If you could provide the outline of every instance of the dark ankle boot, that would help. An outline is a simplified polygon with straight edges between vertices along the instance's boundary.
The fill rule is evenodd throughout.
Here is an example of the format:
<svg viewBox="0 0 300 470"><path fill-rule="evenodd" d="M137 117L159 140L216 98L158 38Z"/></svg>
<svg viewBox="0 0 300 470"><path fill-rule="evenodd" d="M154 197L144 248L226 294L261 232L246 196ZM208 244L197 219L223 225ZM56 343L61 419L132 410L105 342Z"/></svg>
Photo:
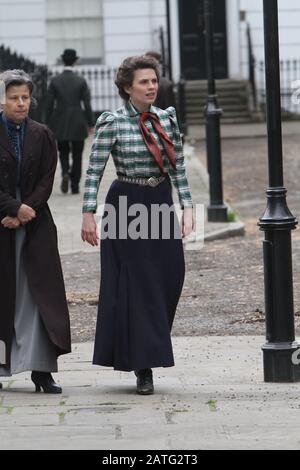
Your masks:
<svg viewBox="0 0 300 470"><path fill-rule="evenodd" d="M61 187L61 191L64 193L68 193L69 185L69 176L68 174L64 174L62 178Z"/></svg>
<svg viewBox="0 0 300 470"><path fill-rule="evenodd" d="M32 371L31 375L31 379L35 385L36 388L36 392L40 392L42 387L44 393L48 393L57 394L62 393L62 388L57 384L55 382L50 372L46 372Z"/></svg>
<svg viewBox="0 0 300 470"><path fill-rule="evenodd" d="M150 369L143 369L135 371L134 371L137 378L137 393L143 395L149 395L154 393L153 378L152 370Z"/></svg>

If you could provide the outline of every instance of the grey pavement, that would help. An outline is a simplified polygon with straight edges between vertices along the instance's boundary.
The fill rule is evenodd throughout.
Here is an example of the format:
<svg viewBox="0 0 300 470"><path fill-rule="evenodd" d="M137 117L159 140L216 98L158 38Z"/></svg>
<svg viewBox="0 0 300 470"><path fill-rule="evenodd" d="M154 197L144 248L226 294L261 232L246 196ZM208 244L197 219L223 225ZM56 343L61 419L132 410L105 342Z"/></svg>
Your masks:
<svg viewBox="0 0 300 470"><path fill-rule="evenodd" d="M143 449L147 450L204 449L299 449L300 384L266 384L263 380L263 367L261 347L266 340L260 336L227 336L224 330L224 336L177 336L173 338L175 367L154 369L155 394L151 396L138 396L135 392L135 378L133 373L123 373L91 364L93 344L89 342L73 344L72 353L59 358L59 373L54 375L63 388L62 395L36 394L28 372L2 379L3 388L0 392L0 449L91 449L108 450ZM60 234L59 243L62 254L96 250L83 245L80 240L81 207L81 196L62 195L59 189L60 177L58 172L51 204L54 217ZM190 145L186 149L191 186L195 202L207 202L206 176ZM100 192L100 200L104 195L112 175L111 166L106 172ZM206 237L215 230L227 229L228 236L231 224L224 224L223 228L206 224Z"/></svg>
<svg viewBox="0 0 300 470"><path fill-rule="evenodd" d="M135 379L133 373L123 373L91 365L92 343L74 344L72 353L60 359L58 378L63 387L63 395L35 394L28 373L18 374L11 381L4 380L4 388L0 394L0 449L104 449L108 450L143 449L147 450L202 449L300 449L299 431L300 403L299 384L265 384L262 378L262 358L260 348L264 341L263 337L177 337L173 339L176 367L154 370L155 394L151 396L140 396L135 393Z"/></svg>

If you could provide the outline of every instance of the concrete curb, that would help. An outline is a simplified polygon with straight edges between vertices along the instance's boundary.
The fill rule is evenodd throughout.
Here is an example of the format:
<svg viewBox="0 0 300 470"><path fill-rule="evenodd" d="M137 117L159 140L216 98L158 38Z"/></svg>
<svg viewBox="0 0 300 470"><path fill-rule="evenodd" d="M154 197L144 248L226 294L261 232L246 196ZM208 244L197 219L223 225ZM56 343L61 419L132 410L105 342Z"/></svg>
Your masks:
<svg viewBox="0 0 300 470"><path fill-rule="evenodd" d="M226 228L217 230L206 235L205 237L205 241L212 241L221 239L225 239L231 237L240 236L244 236L245 234L245 227L243 222L239 221L237 222L228 223L229 226Z"/></svg>
<svg viewBox="0 0 300 470"><path fill-rule="evenodd" d="M205 242L237 236L243 236L245 232L245 228L244 223L237 218L237 220L233 222L224 223L220 223L218 228L214 228L219 224L217 223L212 223L205 221L205 226L209 230L205 230L204 241ZM193 172L197 172L201 180L207 191L207 195L209 192L209 180L208 173L206 169L197 156L193 155L190 159L189 164L190 168ZM198 244L200 240L201 242L201 237L196 234L196 238L194 242L190 242ZM229 211L233 211L227 201L225 201ZM192 249L187 242L186 248ZM208 197L206 202L205 200L205 207L208 203Z"/></svg>

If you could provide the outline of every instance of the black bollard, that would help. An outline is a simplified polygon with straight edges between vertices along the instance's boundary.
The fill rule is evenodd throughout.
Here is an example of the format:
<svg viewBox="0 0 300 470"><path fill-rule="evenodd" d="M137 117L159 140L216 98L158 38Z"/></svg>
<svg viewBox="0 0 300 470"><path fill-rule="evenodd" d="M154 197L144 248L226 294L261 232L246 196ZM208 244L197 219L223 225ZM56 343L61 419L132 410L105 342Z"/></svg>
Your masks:
<svg viewBox="0 0 300 470"><path fill-rule="evenodd" d="M277 0L264 0L264 19L265 55L268 141L269 187L267 191L267 207L259 222L260 229L265 232L265 239L263 243L265 292L266 326L266 338L267 342L262 348L263 352L264 380L268 382L293 382L300 381L300 366L297 360L299 344L295 342L292 263L291 232L297 226L297 221L289 210L286 200L286 191L283 181L282 141L280 82L278 23L278 7Z"/></svg>
<svg viewBox="0 0 300 470"><path fill-rule="evenodd" d="M204 0L205 31L206 61L208 84L208 92L207 103L205 111L206 129L206 140L209 178L210 198L210 202L207 211L208 221L217 222L227 222L227 207L223 202L222 166L221 153L220 118L222 114L222 110L218 105L215 84L215 79L213 41L213 23L212 0Z"/></svg>

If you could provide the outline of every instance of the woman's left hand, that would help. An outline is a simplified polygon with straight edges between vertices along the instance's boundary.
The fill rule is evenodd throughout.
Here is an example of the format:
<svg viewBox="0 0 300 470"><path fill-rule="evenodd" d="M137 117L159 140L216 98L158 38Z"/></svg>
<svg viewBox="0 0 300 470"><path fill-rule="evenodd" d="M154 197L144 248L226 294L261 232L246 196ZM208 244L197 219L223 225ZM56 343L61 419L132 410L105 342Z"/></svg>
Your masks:
<svg viewBox="0 0 300 470"><path fill-rule="evenodd" d="M18 228L21 224L20 220L16 217L14 217L6 216L5 218L1 220L1 223L5 228L14 229Z"/></svg>
<svg viewBox="0 0 300 470"><path fill-rule="evenodd" d="M183 212L181 222L181 230L182 238L184 238L188 236L194 229L194 227L193 208L187 207L183 209Z"/></svg>

